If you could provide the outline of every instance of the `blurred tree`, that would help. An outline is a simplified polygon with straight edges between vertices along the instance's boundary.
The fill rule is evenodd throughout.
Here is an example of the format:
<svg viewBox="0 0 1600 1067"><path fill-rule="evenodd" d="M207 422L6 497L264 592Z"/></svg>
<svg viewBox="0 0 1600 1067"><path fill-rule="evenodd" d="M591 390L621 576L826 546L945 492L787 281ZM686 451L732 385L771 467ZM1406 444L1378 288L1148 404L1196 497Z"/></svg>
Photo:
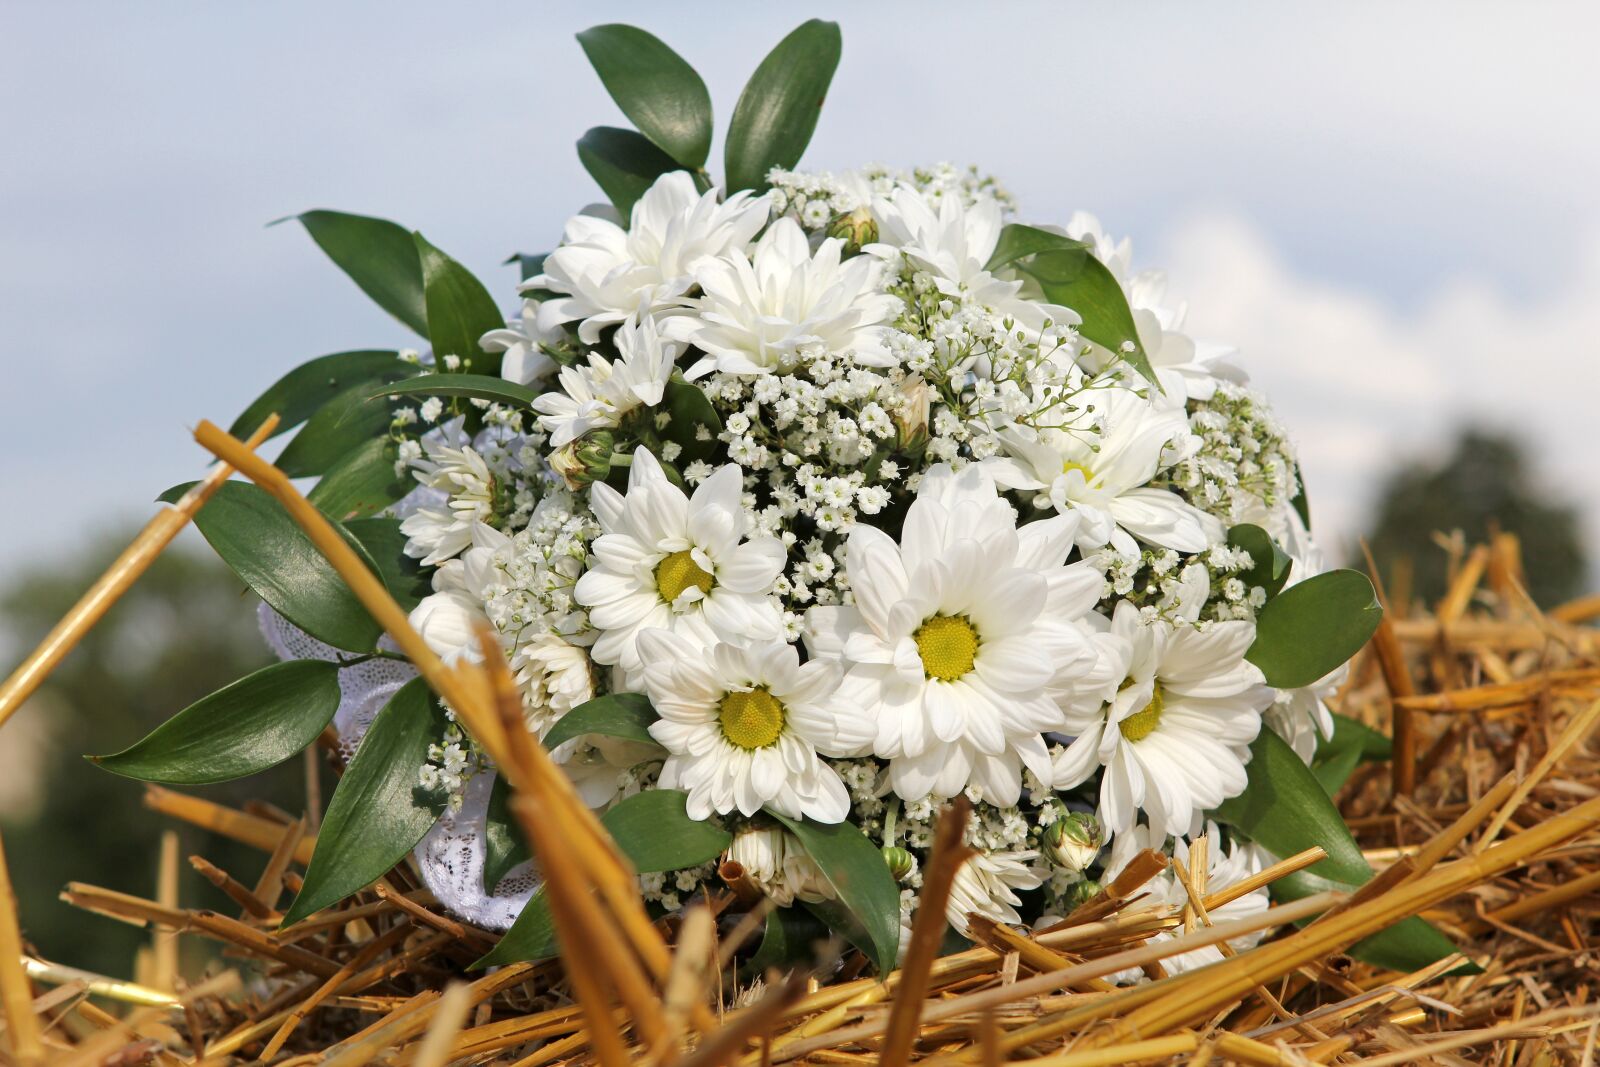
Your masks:
<svg viewBox="0 0 1600 1067"><path fill-rule="evenodd" d="M120 751L189 703L270 662L270 654L256 627L254 596L202 545L196 550L175 546L167 551L69 656L0 735L0 823L19 899L25 934L48 959L124 977L132 976L135 951L150 942L150 933L77 911L56 899L65 883L79 880L147 897L154 896L160 833L178 825L143 808L143 784L97 769L82 756ZM35 645L128 541L130 533L107 537L58 570L32 569L0 596L0 644L15 661ZM191 871L186 857L198 852L251 884L267 857L202 831L184 826L180 842L180 901L187 906L206 905L235 913L237 906ZM305 805L303 761L293 760L254 779L184 790L235 806L257 797L298 815ZM197 946L186 946L186 960L192 965Z"/></svg>
<svg viewBox="0 0 1600 1067"><path fill-rule="evenodd" d="M1433 533L1461 530L1468 544L1483 543L1494 529L1518 535L1530 596L1546 608L1582 593L1588 570L1576 508L1540 490L1522 445L1511 436L1475 430L1462 431L1449 458L1439 465L1414 462L1399 469L1382 489L1368 543L1383 575L1389 575L1397 560L1410 560L1413 595L1432 605L1446 590L1447 554L1434 542Z"/></svg>

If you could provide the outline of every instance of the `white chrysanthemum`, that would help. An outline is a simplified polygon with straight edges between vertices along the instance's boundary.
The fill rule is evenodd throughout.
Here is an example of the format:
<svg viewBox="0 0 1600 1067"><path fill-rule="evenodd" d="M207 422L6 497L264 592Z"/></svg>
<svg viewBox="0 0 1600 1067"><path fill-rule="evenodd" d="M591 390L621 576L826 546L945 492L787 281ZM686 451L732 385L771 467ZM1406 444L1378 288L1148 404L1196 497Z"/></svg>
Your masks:
<svg viewBox="0 0 1600 1067"><path fill-rule="evenodd" d="M615 799L621 790L627 772L641 763L653 759L660 760L660 750L655 746L641 742L598 735L591 735L561 745L553 755L575 787L583 803L592 809L601 809Z"/></svg>
<svg viewBox="0 0 1600 1067"><path fill-rule="evenodd" d="M424 503L402 522L400 529L408 538L405 550L408 556L421 559L421 566L435 566L463 552L472 542L475 529L492 515L495 489L494 477L482 455L472 447L457 420L422 438L423 455L411 462L416 481L434 492L435 503Z"/></svg>
<svg viewBox="0 0 1600 1067"><path fill-rule="evenodd" d="M1101 575L1082 564L1064 565L1071 548L1074 520L1060 515L1017 528L1013 511L980 466L955 474L942 464L929 469L906 516L900 545L878 528L859 523L849 536L846 565L855 605L813 608L807 615L807 642L814 655L842 658L848 669L842 696L864 708L878 726L873 753L890 761L890 781L901 798L949 797L975 786L989 802L1008 807L1019 800L1022 766L1047 779L1049 760L1042 734L1062 727L1057 697L1072 691L1096 666L1096 652L1078 622L1090 613L1101 591Z"/></svg>
<svg viewBox="0 0 1600 1067"><path fill-rule="evenodd" d="M589 609L589 621L600 633L590 654L597 663L620 666L630 676L639 670L638 634L645 629L665 629L704 649L719 641L770 640L781 636L781 617L770 591L787 558L781 542L770 536L749 537L750 518L742 503L741 469L731 463L704 480L690 497L668 479L653 455L643 448L634 451L626 496L600 482L591 490L591 505L603 532L591 545L592 562L573 590L576 602Z"/></svg>
<svg viewBox="0 0 1600 1067"><path fill-rule="evenodd" d="M1187 419L1181 406L1153 403L1129 389L1107 388L1083 392L1083 426L1038 431L1015 426L997 435L1007 455L984 461L998 483L1007 488L1036 493L1035 505L1079 514L1078 543L1088 551L1108 544L1123 554L1138 555L1136 539L1181 552L1197 553L1222 536L1221 524L1170 491L1148 485L1164 466L1181 457L1191 441Z"/></svg>
<svg viewBox="0 0 1600 1067"><path fill-rule="evenodd" d="M646 693L660 718L650 726L650 734L670 753L660 776L661 787L687 790L689 817L700 819L737 810L748 817L764 807L780 815L826 823L841 822L850 811L850 796L835 770L819 758L819 754L838 757L860 755L872 740L872 725L858 709L846 709L835 699L840 675L836 663L820 659L800 664L796 647L779 641L744 644L717 643L707 651L664 630L642 630L638 641Z"/></svg>
<svg viewBox="0 0 1600 1067"><path fill-rule="evenodd" d="M578 364L562 368L558 377L560 388L541 395L532 402L542 427L550 434L550 448L559 448L595 428L615 428L624 415L638 407L659 405L682 346L662 339L652 319L628 320L612 336L620 358L613 361L589 352L586 365Z"/></svg>
<svg viewBox="0 0 1600 1067"><path fill-rule="evenodd" d="M675 304L694 285L693 272L699 261L746 246L768 221L768 200L742 191L720 203L717 189L700 194L688 172L676 171L661 176L633 206L626 230L613 219L585 214L568 220L561 245L545 259L543 273L523 283L523 290L544 289L561 294L540 304L538 326L548 329L578 320L580 339L589 345L598 341L601 330L635 314L652 315Z"/></svg>
<svg viewBox="0 0 1600 1067"><path fill-rule="evenodd" d="M1180 836L1174 841L1171 853L1188 871L1202 895L1221 891L1259 872L1262 868L1259 849L1234 842L1225 853L1220 844L1221 836L1215 823L1207 822L1203 845ZM1141 825L1119 836L1108 858L1103 878L1106 882L1116 877L1138 853L1149 847L1164 851L1168 835ZM1214 924L1250 918L1269 908L1269 892L1263 887L1207 912ZM1181 909L1190 900L1188 892L1171 867L1146 884L1143 891L1149 894L1148 903ZM1221 961L1223 954L1214 944L1164 958L1160 963L1169 974L1177 974ZM1230 939L1227 944L1238 953L1257 946L1267 931L1259 930ZM1114 974L1111 980L1124 984L1143 980L1143 972L1136 968ZM1187 932L1181 927L1151 935L1148 945L1172 940ZM1205 857L1204 870L1193 869L1197 847Z"/></svg>
<svg viewBox="0 0 1600 1067"><path fill-rule="evenodd" d="M530 702L546 710L547 722L541 723L538 730L541 736L556 721L579 705L594 697L594 671L587 649L571 643L557 633L542 633L525 642L519 643L512 656L510 665L519 684L532 698Z"/></svg>
<svg viewBox="0 0 1600 1067"><path fill-rule="evenodd" d="M748 259L735 249L722 258L702 260L694 273L704 295L689 302L695 314L666 319L662 331L675 338L689 342L707 354L685 374L691 380L715 371L739 374L784 373L799 363L802 349L815 348L829 354L851 352L858 364L882 367L895 363L884 345L884 334L900 309L900 299L881 291L883 267L878 260L862 255L843 261L843 241L826 238L813 254L802 228L791 218L781 218L766 231Z"/></svg>
<svg viewBox="0 0 1600 1067"><path fill-rule="evenodd" d="M989 197L980 197L969 205L960 196L940 196L936 203L915 187L900 185L887 196L874 198L871 211L879 226L880 241L865 251L883 257L897 251L930 276L939 291L952 298L964 298L1009 318L1031 333L1042 329L1047 318L1056 327L1076 326L1082 319L1074 310L1022 297L1023 281L1000 278L985 269L998 243L1005 222L1000 204Z"/></svg>
<svg viewBox="0 0 1600 1067"><path fill-rule="evenodd" d="M540 328L538 321L538 302L526 300L517 318L508 320L506 327L489 331L480 338L480 345L486 352L502 352L501 378L523 385L531 385L557 370L557 365L541 346L562 340L565 334L558 328Z"/></svg>
<svg viewBox="0 0 1600 1067"><path fill-rule="evenodd" d="M1076 737L1055 759L1054 784L1057 789L1074 788L1103 766L1098 816L1110 834L1130 830L1141 810L1155 829L1178 836L1188 830L1195 815L1245 790L1249 745L1260 731L1262 713L1274 696L1258 668L1243 658L1254 639L1254 624L1241 620L1198 625L1144 619L1134 604L1118 602L1108 637L1101 645L1121 657L1123 682L1111 703L1091 715L1070 708L1063 732Z"/></svg>
<svg viewBox="0 0 1600 1067"><path fill-rule="evenodd" d="M1236 352L1232 347L1196 340L1181 332L1187 308L1181 303L1175 306L1166 304L1166 276L1161 270L1133 271L1131 242L1126 238L1116 243L1105 233L1095 215L1076 211L1065 228L1069 235L1090 245L1098 258L1121 284L1133 315L1141 347L1167 391L1179 397L1205 401L1213 395L1219 378L1243 383L1245 375L1226 360ZM1106 367L1121 357L1098 346L1090 346Z"/></svg>
<svg viewBox="0 0 1600 1067"><path fill-rule="evenodd" d="M727 857L740 865L745 875L780 907L788 907L797 900L816 903L836 898L836 894L815 862L796 838L783 829L776 827L753 826L738 833L729 847Z"/></svg>
<svg viewBox="0 0 1600 1067"><path fill-rule="evenodd" d="M952 927L965 937L969 935L969 914L975 913L999 923L1017 924L1022 921L1016 907L1022 902L1016 891L1035 889L1045 881L1047 874L1038 866L1039 854L1033 850L979 851L962 864L955 874L946 908L946 916Z"/></svg>
<svg viewBox="0 0 1600 1067"><path fill-rule="evenodd" d="M409 620L431 649L447 663L463 660L476 663L482 657L476 634L478 626L489 623L484 608L485 590L502 579L497 560L498 553L510 544L510 538L484 523L475 523L469 534L470 547L463 554L439 564L432 577L433 593L422 599L410 613Z"/></svg>

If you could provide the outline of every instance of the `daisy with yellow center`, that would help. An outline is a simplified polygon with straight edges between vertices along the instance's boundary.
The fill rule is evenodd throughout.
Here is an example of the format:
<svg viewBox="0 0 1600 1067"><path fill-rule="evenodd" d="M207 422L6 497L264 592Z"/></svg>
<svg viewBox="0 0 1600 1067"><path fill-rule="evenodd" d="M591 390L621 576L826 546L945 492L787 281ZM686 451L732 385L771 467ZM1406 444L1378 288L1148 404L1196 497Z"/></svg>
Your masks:
<svg viewBox="0 0 1600 1067"><path fill-rule="evenodd" d="M639 633L646 629L667 630L704 649L721 640L772 640L781 635L781 617L771 590L785 562L785 550L775 538L749 535L749 518L741 503L742 485L739 467L730 464L713 473L690 496L668 478L652 454L642 449L634 452L626 495L600 482L591 490L591 503L603 534L591 544L592 559L574 589L575 600L589 610L589 622L600 632L591 652L596 664L620 666L626 678L635 679L642 665L637 645Z"/></svg>
<svg viewBox="0 0 1600 1067"><path fill-rule="evenodd" d="M983 469L972 465L958 474L940 464L926 473L907 515L899 544L879 529L862 524L852 530L845 558L855 605L813 608L808 614L806 640L814 657L840 661L846 672L842 690L847 701L865 708L876 726L873 754L888 760L890 782L901 798L949 797L972 787L991 803L1010 806L1019 800L1024 765L1046 779L1051 764L1042 734L1061 728L1061 704L1098 672L1098 658L1084 625L1101 593L1101 575L1081 564L1066 565L1077 520L1059 515L1018 528L1015 515ZM1093 700L1097 705L1106 679L1100 679Z"/></svg>
<svg viewBox="0 0 1600 1067"><path fill-rule="evenodd" d="M849 794L835 771L819 757L861 756L870 744L874 731L860 709L837 700L839 673L836 664L814 660L800 665L797 649L780 641L743 645L718 643L706 651L665 630L644 630L639 637L644 689L660 718L649 727L653 738L668 751L659 785L688 792L688 814L696 820L736 811L748 816L764 808L789 817L836 823L849 813Z"/></svg>
<svg viewBox="0 0 1600 1067"><path fill-rule="evenodd" d="M1261 728L1262 714L1275 698L1258 669L1243 658L1254 639L1254 624L1243 621L1215 622L1200 626L1189 622L1142 618L1140 610L1125 601L1118 604L1109 631L1096 639L1121 679L1114 696L1096 710L1072 709L1062 732L1076 737L1054 760L1053 785L1060 790L1081 784L1103 766L1098 817L1111 834L1130 831L1141 809L1158 833L1180 835L1188 831L1194 816L1244 791L1248 748Z"/></svg>

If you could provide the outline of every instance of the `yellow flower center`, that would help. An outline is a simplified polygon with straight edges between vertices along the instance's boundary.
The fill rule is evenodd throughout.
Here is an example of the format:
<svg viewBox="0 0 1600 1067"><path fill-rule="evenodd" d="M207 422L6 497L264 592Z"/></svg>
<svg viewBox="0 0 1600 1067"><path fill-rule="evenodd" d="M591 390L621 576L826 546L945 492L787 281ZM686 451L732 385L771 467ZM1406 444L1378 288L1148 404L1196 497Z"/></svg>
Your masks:
<svg viewBox="0 0 1600 1067"><path fill-rule="evenodd" d="M698 588L702 594L707 593L714 587L714 576L696 564L689 549L667 555L656 567L655 576L660 596L670 605L689 588Z"/></svg>
<svg viewBox="0 0 1600 1067"><path fill-rule="evenodd" d="M1082 473L1086 485L1092 485L1095 477L1094 473L1090 467L1085 464L1069 460L1063 462L1063 474L1069 474L1074 471L1078 471Z"/></svg>
<svg viewBox="0 0 1600 1067"><path fill-rule="evenodd" d="M748 751L766 747L776 742L784 730L785 716L783 705L764 688L757 688L752 690L728 693L719 704L719 723L724 736L731 744Z"/></svg>
<svg viewBox="0 0 1600 1067"><path fill-rule="evenodd" d="M948 681L959 679L973 670L978 640L977 632L965 616L948 616L936 615L926 620L913 636L927 677Z"/></svg>
<svg viewBox="0 0 1600 1067"><path fill-rule="evenodd" d="M1150 735L1159 724L1164 708L1164 691L1160 683L1154 683L1151 700L1145 707L1121 720L1119 727L1126 740L1136 743Z"/></svg>

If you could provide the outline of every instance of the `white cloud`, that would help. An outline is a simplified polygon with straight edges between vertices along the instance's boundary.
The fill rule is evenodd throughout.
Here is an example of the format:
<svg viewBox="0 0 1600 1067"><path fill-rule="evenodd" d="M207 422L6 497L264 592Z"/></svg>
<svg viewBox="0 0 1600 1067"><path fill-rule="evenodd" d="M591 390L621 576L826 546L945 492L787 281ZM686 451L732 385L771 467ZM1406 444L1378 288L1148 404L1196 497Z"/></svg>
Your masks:
<svg viewBox="0 0 1600 1067"><path fill-rule="evenodd" d="M1202 213L1179 224L1164 243L1172 291L1188 300L1191 332L1238 345L1255 384L1266 392L1300 446L1316 522L1331 548L1361 533L1373 495L1397 460L1444 447L1455 428L1466 423L1506 429L1531 443L1537 469L1562 495L1583 505L1591 543L1600 542L1599 439L1595 432L1600 397L1600 233L1585 242L1578 268L1553 290L1520 300L1466 269L1419 300L1395 308L1376 291L1320 281L1290 267L1258 229L1235 215ZM1514 236L1484 234L1484 255Z"/></svg>

